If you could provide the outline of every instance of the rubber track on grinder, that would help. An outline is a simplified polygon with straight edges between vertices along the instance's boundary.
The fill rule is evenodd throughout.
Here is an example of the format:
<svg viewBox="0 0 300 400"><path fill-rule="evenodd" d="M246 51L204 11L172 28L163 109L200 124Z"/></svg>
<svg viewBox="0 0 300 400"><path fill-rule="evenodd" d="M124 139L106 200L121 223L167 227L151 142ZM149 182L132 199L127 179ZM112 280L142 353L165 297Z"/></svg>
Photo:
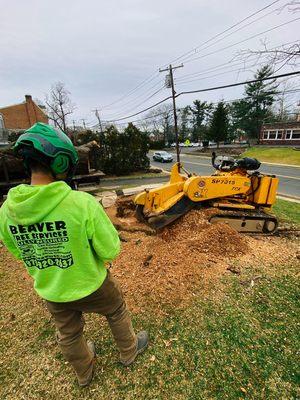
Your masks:
<svg viewBox="0 0 300 400"><path fill-rule="evenodd" d="M277 230L278 224L277 218L274 216L266 214L262 212L238 212L226 211L226 212L214 215L210 217L209 222L214 223L222 222L230 226L239 232L250 233L260 233L269 234L273 233Z"/></svg>

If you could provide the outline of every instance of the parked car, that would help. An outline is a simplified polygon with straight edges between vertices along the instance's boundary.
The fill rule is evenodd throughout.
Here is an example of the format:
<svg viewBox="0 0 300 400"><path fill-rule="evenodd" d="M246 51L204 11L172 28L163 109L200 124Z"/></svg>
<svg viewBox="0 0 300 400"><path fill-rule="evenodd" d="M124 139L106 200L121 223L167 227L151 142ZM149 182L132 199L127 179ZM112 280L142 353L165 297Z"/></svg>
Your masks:
<svg viewBox="0 0 300 400"><path fill-rule="evenodd" d="M153 154L153 160L161 162L172 162L173 160L173 155L165 151L158 151Z"/></svg>

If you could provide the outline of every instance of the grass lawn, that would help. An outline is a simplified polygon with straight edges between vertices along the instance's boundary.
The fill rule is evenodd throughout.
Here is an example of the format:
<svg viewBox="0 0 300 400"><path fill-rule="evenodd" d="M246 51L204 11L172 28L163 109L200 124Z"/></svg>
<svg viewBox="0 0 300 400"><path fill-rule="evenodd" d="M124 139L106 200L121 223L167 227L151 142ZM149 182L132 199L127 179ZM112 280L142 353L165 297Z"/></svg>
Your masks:
<svg viewBox="0 0 300 400"><path fill-rule="evenodd" d="M300 380L297 350L300 338L299 319L299 299L300 283L296 276L297 271L291 264L262 271L244 266L241 275L228 274L208 295L196 297L192 305L183 310L170 310L164 317L149 313L140 314L134 317L134 323L137 328L146 328L150 331L151 343L149 349L129 368L123 368L117 362L117 354L107 327L95 316L87 316L87 336L93 337L97 344L98 360L96 377L88 389L79 389L75 382L72 370L64 361L55 343L53 326L41 302L27 292L27 307L10 284L6 284L4 296L8 302L13 301L16 309L10 319L5 318L5 333L1 343L0 396L1 400L26 399L68 400L73 399L183 399L199 400L218 399L296 399L300 397L299 386ZM2 280L9 278L2 273Z"/></svg>
<svg viewBox="0 0 300 400"><path fill-rule="evenodd" d="M272 209L272 211L277 217L278 218L284 222L294 223L292 224L300 225L300 204L295 202L292 202L280 199L277 199L275 204Z"/></svg>
<svg viewBox="0 0 300 400"><path fill-rule="evenodd" d="M294 150L292 148L276 147L271 148L265 147L254 147L247 149L243 154L242 152L241 157L253 157L258 159L259 161L264 162L295 165L300 165L300 151Z"/></svg>
<svg viewBox="0 0 300 400"><path fill-rule="evenodd" d="M126 179L126 180L135 179L154 178L160 177L163 176L169 176L169 174L164 172L160 172L156 173L152 172L145 173L147 172L135 172L129 175L111 176L107 176L104 178L102 178L101 183L102 184L104 185L106 181L110 181Z"/></svg>

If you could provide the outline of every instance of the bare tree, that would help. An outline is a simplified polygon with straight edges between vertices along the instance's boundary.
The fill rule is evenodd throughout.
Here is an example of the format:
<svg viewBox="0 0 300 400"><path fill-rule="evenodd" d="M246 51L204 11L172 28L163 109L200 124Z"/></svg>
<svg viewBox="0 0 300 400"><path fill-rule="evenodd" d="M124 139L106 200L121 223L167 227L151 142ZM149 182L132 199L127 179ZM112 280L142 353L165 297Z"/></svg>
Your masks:
<svg viewBox="0 0 300 400"><path fill-rule="evenodd" d="M292 0L288 2L281 7L280 10L281 11L287 8L289 12L295 13L300 11L300 1L298 0Z"/></svg>
<svg viewBox="0 0 300 400"><path fill-rule="evenodd" d="M144 132L147 132L149 130L150 124L148 121L149 120L142 120L136 123L139 128Z"/></svg>
<svg viewBox="0 0 300 400"><path fill-rule="evenodd" d="M67 131L67 119L68 115L72 114L74 110L75 106L71 101L70 96L69 98L70 93L65 87L64 83L60 82L56 82L58 83L53 84L51 88L50 95L45 97L45 101L48 111L48 116L54 123L58 127L65 132Z"/></svg>
<svg viewBox="0 0 300 400"><path fill-rule="evenodd" d="M173 108L171 104L163 104L163 105L156 107L147 114L143 124L147 127L147 130L151 131L160 137L160 132L162 132L162 135L165 142L171 140L172 132L172 124L173 120L172 113Z"/></svg>
<svg viewBox="0 0 300 400"><path fill-rule="evenodd" d="M294 112L296 102L294 97L295 93L295 84L286 80L280 84L280 90L277 96L276 101L273 106L273 112L276 117L281 121L294 120L297 113Z"/></svg>
<svg viewBox="0 0 300 400"><path fill-rule="evenodd" d="M253 58L255 63L263 62L265 64L272 65L275 73L281 69L286 65L294 67L298 67L300 60L300 44L299 40L283 44L274 48L270 48L266 40L262 40L262 48L258 50L246 49L239 52L235 58L244 60L246 62ZM286 10L291 13L300 13L300 0L291 0L286 3L281 7L277 9L277 12L280 13Z"/></svg>
<svg viewBox="0 0 300 400"><path fill-rule="evenodd" d="M242 58L245 62L249 60L253 61L253 56L255 59L255 64L262 63L272 65L274 70L274 73L279 71L281 69L286 65L294 67L298 67L300 60L300 43L289 43L273 48L269 48L267 42L262 40L262 48L258 50L243 50L238 54L238 58Z"/></svg>

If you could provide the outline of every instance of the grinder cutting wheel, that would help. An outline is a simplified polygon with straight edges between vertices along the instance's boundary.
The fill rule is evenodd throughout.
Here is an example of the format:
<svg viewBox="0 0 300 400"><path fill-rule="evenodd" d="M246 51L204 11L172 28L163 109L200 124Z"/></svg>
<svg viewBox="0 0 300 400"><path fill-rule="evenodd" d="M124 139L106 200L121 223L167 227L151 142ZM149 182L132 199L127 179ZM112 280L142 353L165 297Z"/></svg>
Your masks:
<svg viewBox="0 0 300 400"><path fill-rule="evenodd" d="M156 229L161 229L196 207L214 207L217 212L210 217L210 223L224 222L240 232L267 233L273 233L278 225L276 217L267 213L275 202L278 183L278 178L258 172L260 165L258 160L250 158L235 159L230 157L218 157L213 153L211 162L216 171L210 176L200 176L186 172L181 163L175 163L171 170L170 181L158 188L144 191L135 197L136 213L138 220L146 222ZM179 172L180 168L184 171L185 175Z"/></svg>

